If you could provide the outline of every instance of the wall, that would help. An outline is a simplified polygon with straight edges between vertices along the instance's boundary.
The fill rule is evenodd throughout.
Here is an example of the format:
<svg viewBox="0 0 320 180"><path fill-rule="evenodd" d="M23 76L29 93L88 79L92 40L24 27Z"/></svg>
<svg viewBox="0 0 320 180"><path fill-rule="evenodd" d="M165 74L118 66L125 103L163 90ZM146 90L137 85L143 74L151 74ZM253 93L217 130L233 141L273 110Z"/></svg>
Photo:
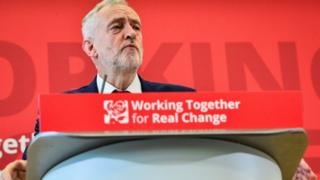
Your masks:
<svg viewBox="0 0 320 180"><path fill-rule="evenodd" d="M140 74L146 79L155 81L175 83L193 87L201 91L229 92L236 91L274 91L297 90L303 94L304 127L309 133L309 147L305 155L307 160L318 174L320 171L320 125L319 121L320 93L320 1L284 0L244 0L240 1L232 0L177 0L173 1L167 0L156 1L140 0L130 0L131 4L138 12L142 18L145 50L144 63L140 70ZM81 50L81 19L93 6L98 0L59 0L55 1L31 0L27 1L19 0L0 1L0 85L0 170L7 162L20 157L22 151L30 140L37 112L37 98L40 93L55 93L85 85L90 82L95 74L95 70L90 61Z"/></svg>

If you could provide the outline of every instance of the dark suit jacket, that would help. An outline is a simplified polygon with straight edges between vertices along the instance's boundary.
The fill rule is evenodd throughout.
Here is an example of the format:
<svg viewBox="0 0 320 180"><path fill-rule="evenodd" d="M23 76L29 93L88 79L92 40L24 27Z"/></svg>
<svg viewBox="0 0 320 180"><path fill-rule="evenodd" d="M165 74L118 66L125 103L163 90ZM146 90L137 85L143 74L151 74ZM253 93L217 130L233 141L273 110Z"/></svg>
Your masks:
<svg viewBox="0 0 320 180"><path fill-rule="evenodd" d="M191 92L195 91L194 89L182 86L170 84L165 84L153 82L146 81L144 80L139 76L142 88L142 92ZM94 79L89 85L81 87L81 88L73 90L67 91L64 93L98 93L98 89L96 81L96 76ZM34 135L36 136L40 131L39 123L39 119L37 119L36 121L35 130L34 128L35 132ZM27 159L27 155L25 150L23 154L23 159Z"/></svg>
<svg viewBox="0 0 320 180"><path fill-rule="evenodd" d="M146 81L139 77L141 84L142 88L142 92L186 92L195 91L194 89L182 86L170 84L165 84L153 82ZM74 90L66 91L66 93L98 93L98 90L96 82L96 78L94 78L94 80L88 85Z"/></svg>

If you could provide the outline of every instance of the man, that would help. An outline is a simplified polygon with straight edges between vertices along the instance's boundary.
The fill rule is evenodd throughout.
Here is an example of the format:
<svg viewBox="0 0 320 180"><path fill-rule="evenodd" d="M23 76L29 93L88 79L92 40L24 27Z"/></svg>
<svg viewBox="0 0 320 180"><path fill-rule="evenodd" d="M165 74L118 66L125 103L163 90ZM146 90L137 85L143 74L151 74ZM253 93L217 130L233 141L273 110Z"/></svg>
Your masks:
<svg viewBox="0 0 320 180"><path fill-rule="evenodd" d="M137 75L137 71L142 62L143 51L141 27L141 22L139 16L132 8L128 6L125 0L105 0L97 5L84 19L82 24L83 40L83 49L93 62L97 70L97 76L89 85L76 90L69 91L68 93L95 93L99 92L106 93L111 93L115 91L128 91L132 93L151 92L176 91L194 91L193 89L181 86L156 83L146 81ZM3 178L6 180L17 180L24 179L26 166L26 161L18 160L8 165L3 172ZM303 162L301 168L303 173L298 173L299 175L303 174L303 178L310 179L315 178L313 172ZM37 122L36 132L40 132L39 131ZM309 169L308 173L304 170ZM105 86L101 85L105 83Z"/></svg>
<svg viewBox="0 0 320 180"><path fill-rule="evenodd" d="M72 93L93 92L101 92L102 90L103 78L106 77L106 85L103 93L110 93L116 90L119 91L128 91L132 93L138 93L152 91L152 92L175 91L194 91L193 89L180 86L147 82L137 75L137 72L142 62L143 50L142 40L141 23L139 16L133 9L129 7L125 1L121 0L110 0L99 3L85 18L84 17L82 30L83 34L83 49L93 62L97 70L98 74L97 78L90 85L70 92Z"/></svg>

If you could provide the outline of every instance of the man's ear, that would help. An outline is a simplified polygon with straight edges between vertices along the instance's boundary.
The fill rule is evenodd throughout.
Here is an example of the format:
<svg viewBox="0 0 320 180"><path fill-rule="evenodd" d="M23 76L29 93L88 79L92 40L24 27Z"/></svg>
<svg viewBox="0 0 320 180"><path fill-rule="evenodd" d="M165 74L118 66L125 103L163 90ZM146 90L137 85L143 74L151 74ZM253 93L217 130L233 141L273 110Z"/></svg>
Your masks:
<svg viewBox="0 0 320 180"><path fill-rule="evenodd" d="M84 40L82 46L83 49L86 54L92 59L96 59L98 57L98 53L97 53L96 49L95 49L93 44L92 41L87 39L88 40Z"/></svg>

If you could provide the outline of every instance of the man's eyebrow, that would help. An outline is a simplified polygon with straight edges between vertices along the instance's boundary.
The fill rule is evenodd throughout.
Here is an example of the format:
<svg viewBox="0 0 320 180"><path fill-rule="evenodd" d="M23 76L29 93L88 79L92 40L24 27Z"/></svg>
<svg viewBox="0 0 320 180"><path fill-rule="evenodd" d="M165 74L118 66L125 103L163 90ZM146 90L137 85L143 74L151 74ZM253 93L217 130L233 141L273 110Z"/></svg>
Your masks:
<svg viewBox="0 0 320 180"><path fill-rule="evenodd" d="M141 26L141 24L139 20L135 19L130 19L129 21L133 22L135 24L139 24L137 25Z"/></svg>
<svg viewBox="0 0 320 180"><path fill-rule="evenodd" d="M108 27L115 23L120 22L121 22L125 21L125 17L117 17L119 18L114 18L108 23ZM137 25L141 26L141 24L139 20L137 19L129 19L130 23L139 24Z"/></svg>
<svg viewBox="0 0 320 180"><path fill-rule="evenodd" d="M117 22L121 22L125 20L125 18L124 17L120 17L118 18L114 18L108 23L108 27Z"/></svg>

